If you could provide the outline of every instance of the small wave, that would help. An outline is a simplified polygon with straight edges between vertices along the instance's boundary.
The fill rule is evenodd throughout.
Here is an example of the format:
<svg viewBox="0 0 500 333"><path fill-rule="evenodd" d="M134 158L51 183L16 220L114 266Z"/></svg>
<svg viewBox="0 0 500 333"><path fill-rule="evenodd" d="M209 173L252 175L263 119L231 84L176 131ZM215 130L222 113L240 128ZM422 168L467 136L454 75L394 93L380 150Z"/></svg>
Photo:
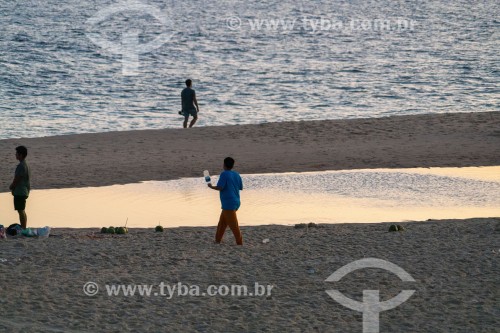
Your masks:
<svg viewBox="0 0 500 333"><path fill-rule="evenodd" d="M344 70L340 70L337 72L342 73L366 73L366 71L359 69L342 69Z"/></svg>

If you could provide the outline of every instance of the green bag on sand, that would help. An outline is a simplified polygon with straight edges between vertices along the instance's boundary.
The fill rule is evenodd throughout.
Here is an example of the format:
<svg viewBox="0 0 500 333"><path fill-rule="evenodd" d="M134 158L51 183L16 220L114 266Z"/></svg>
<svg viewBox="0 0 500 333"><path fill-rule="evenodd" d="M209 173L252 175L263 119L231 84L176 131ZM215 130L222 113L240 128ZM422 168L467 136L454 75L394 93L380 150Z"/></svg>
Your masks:
<svg viewBox="0 0 500 333"><path fill-rule="evenodd" d="M38 236L37 229L27 228L23 230L22 230L21 234L26 237L33 237Z"/></svg>
<svg viewBox="0 0 500 333"><path fill-rule="evenodd" d="M50 233L50 227L46 226L47 227L39 228L27 228L21 231L21 234L26 237L48 237Z"/></svg>

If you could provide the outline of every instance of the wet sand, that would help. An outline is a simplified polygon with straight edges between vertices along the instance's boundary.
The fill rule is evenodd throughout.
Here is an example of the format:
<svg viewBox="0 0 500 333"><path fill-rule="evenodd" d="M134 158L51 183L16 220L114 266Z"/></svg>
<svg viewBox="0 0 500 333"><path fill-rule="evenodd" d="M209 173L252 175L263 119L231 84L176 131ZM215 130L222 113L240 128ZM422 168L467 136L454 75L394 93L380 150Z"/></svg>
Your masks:
<svg viewBox="0 0 500 333"><path fill-rule="evenodd" d="M498 297L500 218L430 221L401 223L407 231L388 232L389 224L336 224L300 229L284 226L242 227L245 246L235 247L230 231L222 245L212 244L216 227L172 228L156 234L152 229L131 229L128 235L102 235L95 229L53 229L50 238L23 238L0 240L0 275L3 281L0 300L0 331L19 332L362 332L362 315L337 303L324 291L336 288L348 297L361 301L363 290L380 290L380 300L388 300L404 289L416 290L411 298L396 308L380 314L380 332L494 332L500 327ZM7 190L15 167L14 148L21 143L28 146L34 189L95 186L200 176L203 169L220 170L223 157L230 155L237 160L236 169L242 173L260 173L349 169L500 165L500 112L452 114L309 122L274 123L254 125L105 133L0 141L0 181ZM271 293L261 296L194 296L174 294L171 298L157 294L160 282L169 285L198 286L202 291L211 285L272 285ZM353 272L336 283L324 281L343 265L364 258L383 259L399 266L414 278L416 282L402 282L394 274L378 269L365 269ZM152 285L154 294L148 296L108 296L105 285ZM100 288L96 296L86 296L83 287L91 280Z"/></svg>
<svg viewBox="0 0 500 333"><path fill-rule="evenodd" d="M26 139L0 140L0 182L7 191L16 163L13 149L19 144L27 145L29 151L28 161L32 171L33 187L39 189L54 188L100 186L131 183L149 180L166 180L184 177L199 177L204 169L221 171L223 157L231 156L236 159L235 169L242 173L268 173L377 168L444 167L481 166L500 165L500 112L490 112L390 117L373 119L366 119L271 123L252 125L209 127L100 133Z"/></svg>

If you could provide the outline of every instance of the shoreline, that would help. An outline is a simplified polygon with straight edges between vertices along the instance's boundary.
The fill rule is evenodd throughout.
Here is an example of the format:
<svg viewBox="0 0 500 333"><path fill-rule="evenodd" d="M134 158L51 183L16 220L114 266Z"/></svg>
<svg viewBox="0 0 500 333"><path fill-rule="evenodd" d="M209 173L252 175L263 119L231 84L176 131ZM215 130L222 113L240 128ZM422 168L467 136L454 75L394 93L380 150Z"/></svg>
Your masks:
<svg viewBox="0 0 500 333"><path fill-rule="evenodd" d="M402 225L405 229L403 232L410 230L413 226L426 225L456 224L481 223L497 223L500 232L500 216L492 216L490 217L481 217L465 218L461 219L453 218L418 220L391 221L369 222L347 222L335 223L319 222L280 224L240 225L242 233L245 231L252 233L260 229L279 229L281 228L289 230L293 229L299 232L307 233L315 230L320 231L324 228L341 229L354 227L359 228L376 228L378 232L388 232L390 225ZM50 237L78 237L82 236L95 239L102 238L118 239L126 237L130 234L150 234L163 235L161 234L177 231L181 232L188 231L201 231L214 238L217 226L215 223L212 225L198 226L163 226L164 232L155 232L155 226L149 227L127 227L129 233L124 235L116 234L105 234L101 233L101 227L51 227ZM225 231L223 244L227 246L235 246L232 232L229 227ZM30 239L30 237L15 237L9 239ZM252 239L252 245L256 245L260 243L258 240ZM400 232L389 232L392 234L403 234ZM122 225L115 225L115 229Z"/></svg>
<svg viewBox="0 0 500 333"><path fill-rule="evenodd" d="M222 159L228 155L236 159L235 171L245 174L388 168L491 166L500 165L500 112L461 113L433 114L359 119L270 123L255 125L241 125L153 130L146 130L69 135L37 138L0 140L0 158L5 162L0 165L0 181L7 185L11 180L16 163L12 153L17 145L27 145L29 152L27 160L32 171L32 186L36 189L101 186L133 183L152 180L167 180L200 176L205 168L216 174L221 169Z"/></svg>

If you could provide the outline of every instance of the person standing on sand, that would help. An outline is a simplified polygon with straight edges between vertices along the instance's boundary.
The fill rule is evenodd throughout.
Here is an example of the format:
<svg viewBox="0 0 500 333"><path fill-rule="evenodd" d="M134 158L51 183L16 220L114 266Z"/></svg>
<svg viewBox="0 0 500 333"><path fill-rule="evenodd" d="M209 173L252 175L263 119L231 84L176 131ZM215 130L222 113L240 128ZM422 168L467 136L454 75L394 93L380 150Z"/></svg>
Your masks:
<svg viewBox="0 0 500 333"><path fill-rule="evenodd" d="M220 175L216 186L213 186L210 182L208 185L209 188L219 191L222 210L217 228L215 239L215 243L221 243L225 231L228 225L234 234L237 245L243 245L243 238L240 230L236 213L240 206L240 198L239 191L243 190L243 186L241 176L236 172L232 170L235 162L233 158L227 156L224 160L223 168L224 170Z"/></svg>
<svg viewBox="0 0 500 333"><path fill-rule="evenodd" d="M195 90L191 88L193 80L189 79L185 81L186 86L181 93L182 109L181 113L183 114L185 118L183 124L183 128L187 128L188 121L190 114L193 118L189 125L190 129L196 122L198 118L197 115L199 112L199 108L196 97Z"/></svg>
<svg viewBox="0 0 500 333"><path fill-rule="evenodd" d="M27 216L25 210L26 205L26 201L29 195L30 189L30 173L29 168L25 160L27 156L27 148L24 146L17 146L16 149L16 159L20 162L16 168L15 172L15 176L13 181L9 187L14 197L14 209L18 211L21 227L26 230L27 224Z"/></svg>

